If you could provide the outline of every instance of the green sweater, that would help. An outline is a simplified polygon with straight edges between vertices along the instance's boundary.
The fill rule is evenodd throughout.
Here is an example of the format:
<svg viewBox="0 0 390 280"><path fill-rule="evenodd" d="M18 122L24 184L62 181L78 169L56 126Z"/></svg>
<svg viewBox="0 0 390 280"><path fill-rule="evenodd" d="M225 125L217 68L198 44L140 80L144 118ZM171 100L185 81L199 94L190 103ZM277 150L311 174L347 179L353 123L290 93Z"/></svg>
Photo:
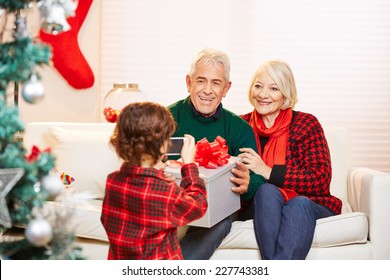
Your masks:
<svg viewBox="0 0 390 280"><path fill-rule="evenodd" d="M177 129L173 136L177 137L181 137L185 134L190 134L198 141L205 137L210 142L214 141L218 135L222 137L226 140L229 149L228 152L231 156L236 156L241 153L239 149L243 147L249 147L256 151L256 143L253 131L250 125L239 116L223 108L218 119L212 117L206 118L200 115L195 114L190 105L190 99L188 96L186 99L178 101L168 107L172 114L177 124ZM267 181L262 176L250 171L250 182L248 192L240 196L243 200L248 201L253 197L259 185L264 183Z"/></svg>

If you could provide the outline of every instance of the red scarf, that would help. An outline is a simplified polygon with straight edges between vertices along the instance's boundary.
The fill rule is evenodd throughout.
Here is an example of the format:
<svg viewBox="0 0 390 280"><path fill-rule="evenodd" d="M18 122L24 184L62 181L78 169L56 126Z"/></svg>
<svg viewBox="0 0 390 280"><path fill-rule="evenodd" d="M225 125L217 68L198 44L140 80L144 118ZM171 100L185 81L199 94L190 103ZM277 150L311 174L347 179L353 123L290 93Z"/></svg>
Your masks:
<svg viewBox="0 0 390 280"><path fill-rule="evenodd" d="M265 125L261 115L255 110L250 114L249 123L252 127L256 134L262 136L270 138L264 148L263 153L260 144L259 137L256 137L258 152L264 161L266 165L270 166L271 168L275 165L285 165L286 161L286 156L289 132L292 118L292 108L280 111L277 117L273 126L267 129ZM284 188L279 188L286 202L297 195L296 192L290 189Z"/></svg>

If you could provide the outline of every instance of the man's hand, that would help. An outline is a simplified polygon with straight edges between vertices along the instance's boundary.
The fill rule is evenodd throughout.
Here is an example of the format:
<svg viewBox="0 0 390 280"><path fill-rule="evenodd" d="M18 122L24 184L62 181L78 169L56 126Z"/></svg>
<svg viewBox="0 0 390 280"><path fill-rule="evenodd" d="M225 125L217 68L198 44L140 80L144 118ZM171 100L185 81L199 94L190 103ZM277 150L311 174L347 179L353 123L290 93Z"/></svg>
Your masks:
<svg viewBox="0 0 390 280"><path fill-rule="evenodd" d="M234 168L230 171L236 176L230 178L231 182L233 182L236 186L237 187L232 187L232 191L239 194L243 194L247 192L250 180L250 174L248 169L245 165L245 164L240 161L236 161L236 168Z"/></svg>

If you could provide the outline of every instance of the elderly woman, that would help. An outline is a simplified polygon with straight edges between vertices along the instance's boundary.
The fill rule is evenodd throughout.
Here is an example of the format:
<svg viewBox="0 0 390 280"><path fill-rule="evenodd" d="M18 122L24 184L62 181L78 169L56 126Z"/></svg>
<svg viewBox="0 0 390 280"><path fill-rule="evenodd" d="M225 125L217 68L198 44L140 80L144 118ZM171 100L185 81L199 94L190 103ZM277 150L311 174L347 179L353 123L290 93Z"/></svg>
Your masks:
<svg viewBox="0 0 390 280"><path fill-rule="evenodd" d="M250 170L265 177L268 182L259 187L253 199L250 210L253 214L255 235L263 259L305 259L312 243L317 219L335 215L341 213L342 201L330 194L331 170L331 163L330 154L325 136L322 127L317 118L310 114L292 110L298 99L294 77L289 65L282 61L268 61L261 65L256 71L253 76L249 91L249 99L254 108L252 112L242 116L252 127L256 135L257 151L249 148L242 148L239 156Z"/></svg>

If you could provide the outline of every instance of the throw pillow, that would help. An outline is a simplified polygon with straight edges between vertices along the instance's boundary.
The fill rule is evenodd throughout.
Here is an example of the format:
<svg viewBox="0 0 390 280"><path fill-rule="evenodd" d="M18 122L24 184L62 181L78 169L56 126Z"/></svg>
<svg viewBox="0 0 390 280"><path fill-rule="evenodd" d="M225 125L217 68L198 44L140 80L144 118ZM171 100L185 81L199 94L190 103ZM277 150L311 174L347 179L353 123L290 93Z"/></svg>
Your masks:
<svg viewBox="0 0 390 280"><path fill-rule="evenodd" d="M73 176L75 182L72 182L72 189L76 192L89 192L95 197L101 199L104 197L105 183L107 175L120 168L121 161L117 156L114 149L109 144L109 139L112 134L112 128L102 131L91 131L69 130L58 127L49 127L49 133L57 140L54 146L52 152L56 159L55 164L57 169Z"/></svg>

